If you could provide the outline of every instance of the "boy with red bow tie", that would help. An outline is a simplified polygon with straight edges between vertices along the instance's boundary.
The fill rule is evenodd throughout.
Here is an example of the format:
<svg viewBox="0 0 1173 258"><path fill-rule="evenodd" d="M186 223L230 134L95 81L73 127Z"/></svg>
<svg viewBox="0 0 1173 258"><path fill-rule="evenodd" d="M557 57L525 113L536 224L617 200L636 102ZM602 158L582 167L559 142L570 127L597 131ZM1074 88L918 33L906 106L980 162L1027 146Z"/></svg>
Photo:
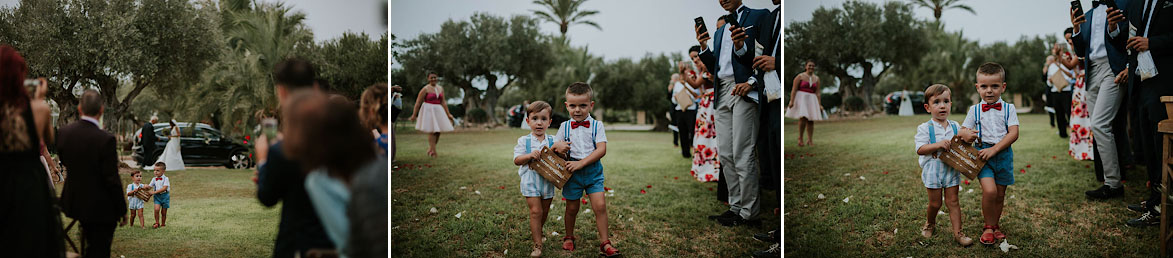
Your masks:
<svg viewBox="0 0 1173 258"><path fill-rule="evenodd" d="M563 239L563 249L572 251L575 247L574 227L576 218L580 205L579 201L585 193L589 198L594 211L600 240L600 250L603 256L612 257L621 255L609 239L605 200L603 167L599 161L606 153L607 140L603 123L590 117L589 114L593 108L592 89L588 83L576 82L570 85L565 93L566 100L565 105L572 119L561 124L555 138L558 139L553 149L567 158L566 168L573 173L562 189L562 195L567 202L565 218L566 235Z"/></svg>
<svg viewBox="0 0 1173 258"><path fill-rule="evenodd" d="M1019 121L1016 114L1014 105L1006 103L1000 98L1005 89L1005 72L1002 66L993 62L987 62L978 68L976 76L977 82L975 86L982 100L967 111L967 115L962 125L965 129L976 129L977 135L970 134L965 140L971 142L978 140L975 147L979 150L979 157L987 162L978 175L982 190L982 208L985 225L979 241L988 245L994 244L996 239L1003 239L1007 236L999 230L999 223L1003 208L1006 188L1015 182L1013 171L1013 153L1011 146L1018 138Z"/></svg>
<svg viewBox="0 0 1173 258"><path fill-rule="evenodd" d="M157 162L154 167L154 173L155 177L151 179L149 185L156 190L152 191L155 206L154 211L155 223L152 228L165 227L167 216L167 211L170 205L169 198L170 183L169 178L164 175L166 168L166 163L162 162ZM162 219L160 223L160 213Z"/></svg>

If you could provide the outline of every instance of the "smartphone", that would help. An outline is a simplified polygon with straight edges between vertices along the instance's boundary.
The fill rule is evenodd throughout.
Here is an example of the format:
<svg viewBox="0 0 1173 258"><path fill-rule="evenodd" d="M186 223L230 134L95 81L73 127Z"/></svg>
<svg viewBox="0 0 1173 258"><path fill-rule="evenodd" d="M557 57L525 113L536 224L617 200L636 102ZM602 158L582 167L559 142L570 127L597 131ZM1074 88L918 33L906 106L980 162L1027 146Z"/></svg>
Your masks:
<svg viewBox="0 0 1173 258"><path fill-rule="evenodd" d="M703 17L699 16L694 19L694 23L695 23L694 27L699 27L699 30L697 31L697 35L703 34L707 32L707 28L704 22Z"/></svg>
<svg viewBox="0 0 1173 258"><path fill-rule="evenodd" d="M734 12L723 17L725 19L726 23L732 26L739 27L741 27L740 26L737 21L737 16Z"/></svg>
<svg viewBox="0 0 1173 258"><path fill-rule="evenodd" d="M276 142L277 132L277 127L278 121L274 118L264 118L261 123L262 127L262 131L265 135L270 143Z"/></svg>
<svg viewBox="0 0 1173 258"><path fill-rule="evenodd" d="M1104 1L1100 1L1104 4L1109 8L1112 8L1117 10L1121 10L1120 7L1118 7L1114 0L1102 0Z"/></svg>
<svg viewBox="0 0 1173 258"><path fill-rule="evenodd" d="M1080 0L1074 0L1070 2L1071 8L1071 9L1076 11L1074 17L1078 17L1079 16L1084 15L1084 10L1081 5Z"/></svg>

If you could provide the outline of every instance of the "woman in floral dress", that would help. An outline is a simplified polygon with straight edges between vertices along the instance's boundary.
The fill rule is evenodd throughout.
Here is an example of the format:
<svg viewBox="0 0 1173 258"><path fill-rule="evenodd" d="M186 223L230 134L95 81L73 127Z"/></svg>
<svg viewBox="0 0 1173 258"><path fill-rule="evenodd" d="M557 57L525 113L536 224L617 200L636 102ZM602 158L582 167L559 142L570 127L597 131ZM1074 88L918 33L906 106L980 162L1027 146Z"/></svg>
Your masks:
<svg viewBox="0 0 1173 258"><path fill-rule="evenodd" d="M1062 62L1074 71L1075 79L1072 90L1072 100L1069 133L1069 155L1078 160L1090 160L1094 159L1093 144L1093 137L1090 126L1092 122L1089 117L1088 108L1084 98L1088 95L1085 83L1085 69L1080 61L1075 56L1072 52L1065 52L1062 56ZM1070 46L1070 39L1068 40Z"/></svg>
<svg viewBox="0 0 1173 258"><path fill-rule="evenodd" d="M694 70L686 71L684 80L692 87L701 89L702 95L698 97L697 110L693 142L692 168L690 174L699 181L704 182L719 181L720 177L718 173L720 166L717 156L717 140L714 121L715 117L715 106L713 100L714 88L707 69L697 56L698 47L689 50L696 68Z"/></svg>

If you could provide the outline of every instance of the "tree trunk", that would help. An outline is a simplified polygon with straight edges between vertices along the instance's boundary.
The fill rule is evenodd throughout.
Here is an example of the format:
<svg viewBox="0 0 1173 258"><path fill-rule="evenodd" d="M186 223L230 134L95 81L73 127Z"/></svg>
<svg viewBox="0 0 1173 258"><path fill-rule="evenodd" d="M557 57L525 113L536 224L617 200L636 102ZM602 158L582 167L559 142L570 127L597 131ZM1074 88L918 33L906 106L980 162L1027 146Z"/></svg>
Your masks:
<svg viewBox="0 0 1173 258"><path fill-rule="evenodd" d="M498 77L492 74L489 74L485 76L489 84L487 85L486 89L486 93L484 97L485 104L487 104L483 108L487 114L490 122L493 124L499 124L499 122L495 112L496 105L497 103L497 99L501 93L501 90L497 88L496 84Z"/></svg>

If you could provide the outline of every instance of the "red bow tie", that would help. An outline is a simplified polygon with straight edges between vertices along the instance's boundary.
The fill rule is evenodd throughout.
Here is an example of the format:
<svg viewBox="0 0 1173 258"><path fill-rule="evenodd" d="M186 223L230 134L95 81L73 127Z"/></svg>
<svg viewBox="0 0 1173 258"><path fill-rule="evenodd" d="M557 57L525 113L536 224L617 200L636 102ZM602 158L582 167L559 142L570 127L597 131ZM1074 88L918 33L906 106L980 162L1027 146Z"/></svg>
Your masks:
<svg viewBox="0 0 1173 258"><path fill-rule="evenodd" d="M1000 110L998 111L1002 110L1002 109L1001 105L996 103L994 104L984 104L983 102L982 107L982 111L985 112L989 111L991 109Z"/></svg>
<svg viewBox="0 0 1173 258"><path fill-rule="evenodd" d="M156 180L160 181L164 179L162 177L158 177L157 176Z"/></svg>
<svg viewBox="0 0 1173 258"><path fill-rule="evenodd" d="M571 124L571 128L574 129L579 127L580 126L588 128L590 128L590 123L591 122L583 120L585 121L572 121Z"/></svg>

